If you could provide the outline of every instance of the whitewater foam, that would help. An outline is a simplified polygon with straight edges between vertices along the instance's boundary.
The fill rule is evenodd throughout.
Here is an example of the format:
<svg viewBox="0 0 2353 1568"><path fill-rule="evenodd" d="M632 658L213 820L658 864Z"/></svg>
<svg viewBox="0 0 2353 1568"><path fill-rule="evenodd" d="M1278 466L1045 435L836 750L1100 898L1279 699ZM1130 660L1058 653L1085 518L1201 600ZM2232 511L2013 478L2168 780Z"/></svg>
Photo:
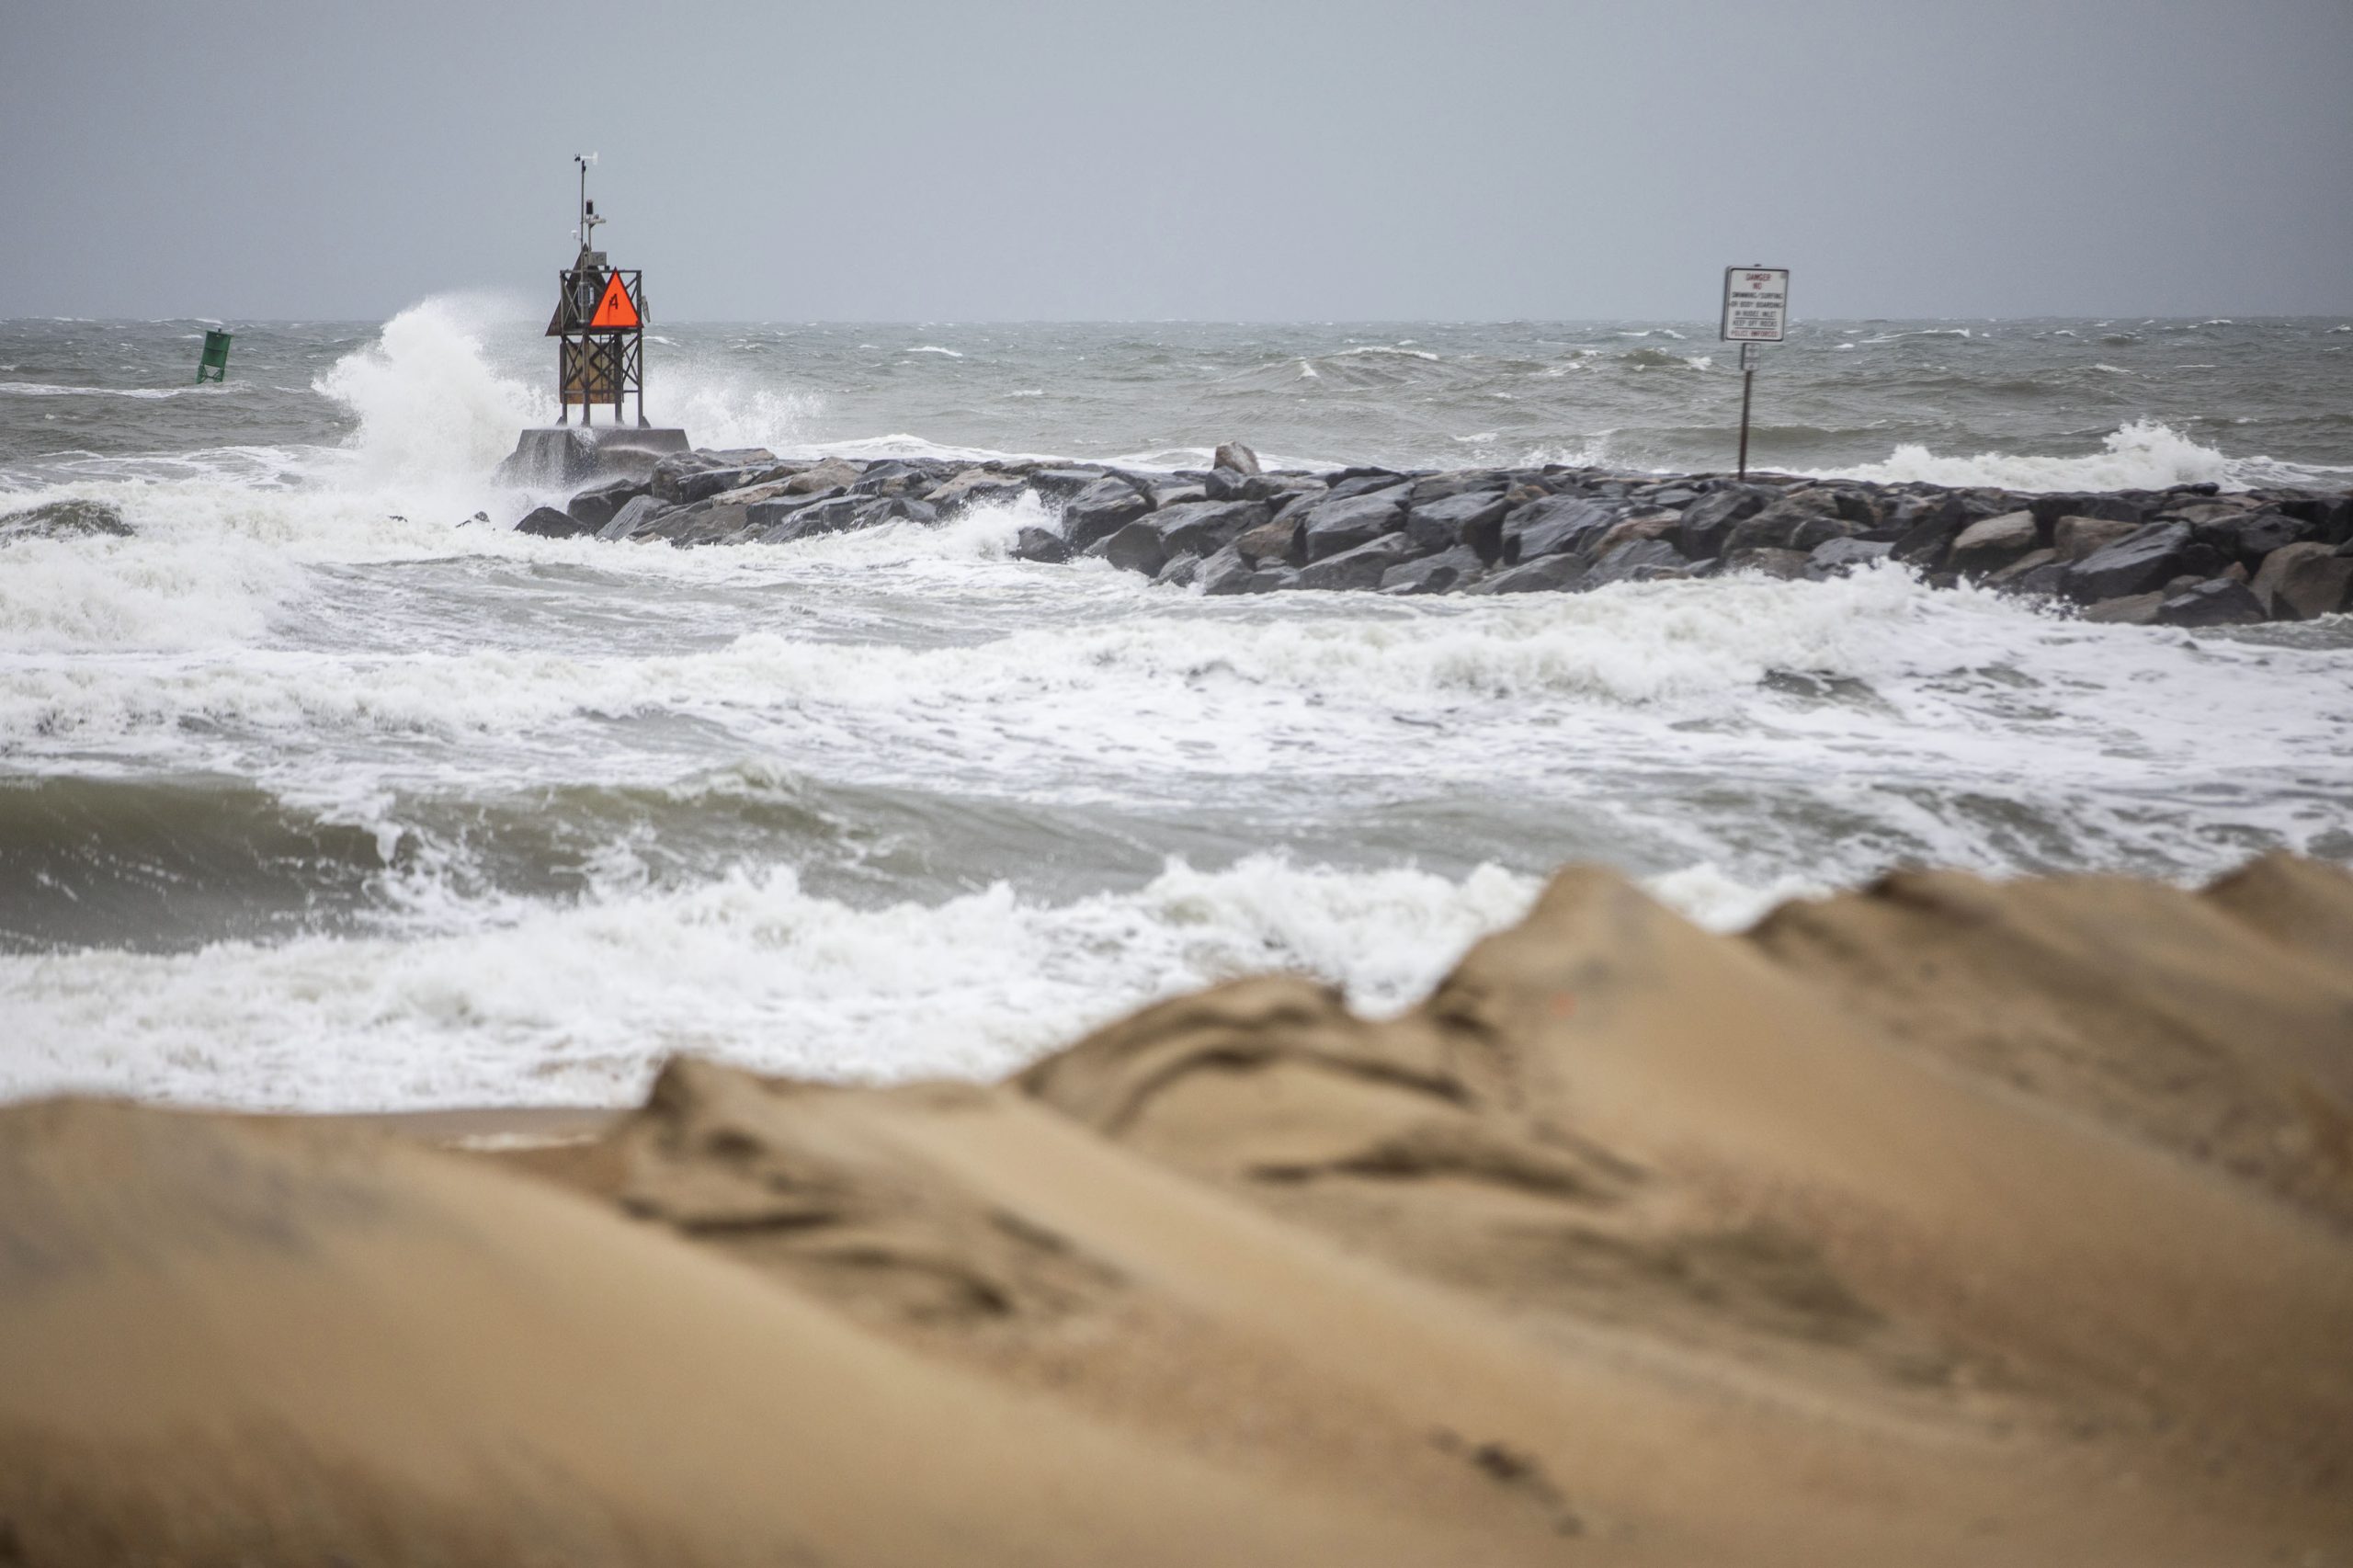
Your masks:
<svg viewBox="0 0 2353 1568"><path fill-rule="evenodd" d="M1881 462L1816 470L1825 475L1888 483L1922 482L1957 487L1993 486L2025 491L2149 489L2206 482L2242 490L2259 481L2258 472L2269 460L2234 460L2160 423L2138 419L2104 437L2102 452L2075 458L1984 452L1966 457L1938 456L1920 444L1904 443Z"/></svg>

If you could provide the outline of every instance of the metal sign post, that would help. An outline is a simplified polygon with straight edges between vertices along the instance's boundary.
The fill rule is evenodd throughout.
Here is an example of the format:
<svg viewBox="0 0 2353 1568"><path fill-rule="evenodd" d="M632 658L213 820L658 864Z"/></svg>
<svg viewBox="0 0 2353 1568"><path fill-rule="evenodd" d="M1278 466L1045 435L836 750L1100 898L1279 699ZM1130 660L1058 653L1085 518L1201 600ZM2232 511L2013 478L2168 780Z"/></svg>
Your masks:
<svg viewBox="0 0 2353 1568"><path fill-rule="evenodd" d="M1726 268L1720 340L1739 343L1743 384L1738 464L1739 479L1746 480L1756 343L1784 341L1789 277L1788 268L1756 267Z"/></svg>

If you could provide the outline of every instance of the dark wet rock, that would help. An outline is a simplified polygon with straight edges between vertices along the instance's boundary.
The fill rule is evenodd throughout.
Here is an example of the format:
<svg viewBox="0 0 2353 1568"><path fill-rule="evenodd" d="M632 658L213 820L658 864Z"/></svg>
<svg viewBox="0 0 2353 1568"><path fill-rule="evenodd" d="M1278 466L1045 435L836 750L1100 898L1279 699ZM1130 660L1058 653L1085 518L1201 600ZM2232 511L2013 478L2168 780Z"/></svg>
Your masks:
<svg viewBox="0 0 2353 1568"><path fill-rule="evenodd" d="M1300 561L1300 522L1278 517L1266 523L1245 530L1233 542L1244 560L1252 566L1284 565Z"/></svg>
<svg viewBox="0 0 2353 1568"><path fill-rule="evenodd" d="M1768 549L1806 553L1829 540L1852 535L1857 526L1837 515L1834 493L1810 492L1779 500L1732 527L1722 548L1727 556Z"/></svg>
<svg viewBox="0 0 2353 1568"><path fill-rule="evenodd" d="M1501 520L1502 560L1512 564L1543 556L1576 552L1597 541L1625 515L1623 507L1574 495L1550 496L1516 507Z"/></svg>
<svg viewBox="0 0 2353 1568"><path fill-rule="evenodd" d="M1650 540L1663 540L1672 544L1679 534L1679 518L1675 513L1653 511L1621 518L1583 549L1583 554L1595 561L1629 543Z"/></svg>
<svg viewBox="0 0 2353 1568"><path fill-rule="evenodd" d="M2353 494L2332 496L2298 495L2280 501L2278 508L2289 515L2313 523L2317 530L2315 539L2332 544L2343 544L2353 540Z"/></svg>
<svg viewBox="0 0 2353 1568"><path fill-rule="evenodd" d="M1810 552L1804 575L1817 581L1847 574L1859 568L1888 558L1893 549L1891 541L1869 540L1856 537L1843 537L1824 542Z"/></svg>
<svg viewBox="0 0 2353 1568"><path fill-rule="evenodd" d="M1019 499L1029 488L1022 478L984 468L969 468L932 486L922 498L939 510L942 516L953 516L975 506L1010 504Z"/></svg>
<svg viewBox="0 0 2353 1568"><path fill-rule="evenodd" d="M2047 580L2052 586L2045 591L2053 591L2067 563L2060 561L2054 550L2045 547L2029 551L1998 569L1984 575L1982 580L1986 586L2004 591L2035 591L2025 587L2029 580L2040 583Z"/></svg>
<svg viewBox="0 0 2353 1568"><path fill-rule="evenodd" d="M1095 480L1063 506L1062 532L1074 551L1085 551L1150 512L1154 506L1152 498L1124 478L1106 477Z"/></svg>
<svg viewBox="0 0 2353 1568"><path fill-rule="evenodd" d="M1734 483L1713 489L1695 501L1682 513L1677 543L1686 555L1698 560L1721 554L1727 536L1735 525L1763 510L1774 496L1765 489Z"/></svg>
<svg viewBox="0 0 2353 1568"><path fill-rule="evenodd" d="M2251 582L2251 594L2271 615L2279 619L2309 619L2353 608L2353 556L2316 540L2282 546L2266 558Z"/></svg>
<svg viewBox="0 0 2353 1568"><path fill-rule="evenodd" d="M1665 539L1631 539L1601 551L1581 585L1595 589L1617 582L1655 580L1664 577L1680 577L1690 562Z"/></svg>
<svg viewBox="0 0 2353 1568"><path fill-rule="evenodd" d="M768 512L769 507L786 508L790 503L771 502L753 509L753 518L759 530L754 537L761 543L782 544L827 534L846 531L857 526L860 514L870 504L867 498L847 493L798 505L778 515Z"/></svg>
<svg viewBox="0 0 2353 1568"><path fill-rule="evenodd" d="M1172 556L1182 553L1206 557L1248 531L1268 523L1270 511L1263 503L1202 501L1166 507L1151 515L1147 520L1159 533L1165 551Z"/></svg>
<svg viewBox="0 0 2353 1568"><path fill-rule="evenodd" d="M1469 585L1463 591L1472 595L1495 595L1568 590L1580 586L1589 569L1585 562L1571 554L1552 553L1505 567Z"/></svg>
<svg viewBox="0 0 2353 1568"><path fill-rule="evenodd" d="M558 539L577 537L595 533L596 527L577 519L566 511L544 506L535 508L517 523L515 531L538 537Z"/></svg>
<svg viewBox="0 0 2353 1568"><path fill-rule="evenodd" d="M1413 543L1401 532L1387 535L1341 552L1313 562L1297 571L1295 585L1302 589L1337 590L1365 590L1378 587L1390 569L1415 557Z"/></svg>
<svg viewBox="0 0 2353 1568"><path fill-rule="evenodd" d="M1067 542L1058 534L1043 528L1025 526L1019 529L1009 553L1014 559L1039 562L1058 564L1070 560L1071 551Z"/></svg>
<svg viewBox="0 0 2353 1568"><path fill-rule="evenodd" d="M2045 494L2026 497L2025 505L2044 529L2052 530L2062 517L2073 517L2137 525L2144 520L2143 505L2125 496L2104 493Z"/></svg>
<svg viewBox="0 0 2353 1568"><path fill-rule="evenodd" d="M1502 522L1511 505L1501 489L1475 489L1410 503L1405 527L1413 542L1424 551L1441 552L1460 546L1470 548L1485 562L1499 559L1503 551Z"/></svg>
<svg viewBox="0 0 2353 1568"><path fill-rule="evenodd" d="M1192 585L1195 581L1201 563L1201 558L1189 552L1172 556L1153 579L1155 585L1181 587Z"/></svg>
<svg viewBox="0 0 2353 1568"><path fill-rule="evenodd" d="M1958 494L1943 494L1932 496L1910 497L1897 504L1889 517L1890 527L1901 529L1893 541L1892 558L1929 571L1942 567L1949 544L1976 518L1966 502Z"/></svg>
<svg viewBox="0 0 2353 1568"><path fill-rule="evenodd" d="M1302 518L1300 548L1310 563L1352 550L1401 528L1404 520L1403 490L1393 485L1368 494L1340 494L1336 490L1306 508Z"/></svg>
<svg viewBox="0 0 2353 1568"><path fill-rule="evenodd" d="M1228 442L1219 445L1213 455L1213 466L1218 469L1228 470L1245 477L1260 476L1262 470L1257 454L1248 446L1239 442Z"/></svg>
<svg viewBox="0 0 2353 1568"><path fill-rule="evenodd" d="M1193 579L1206 595L1218 597L1272 592L1288 585L1290 574L1285 569L1255 567L1231 545L1203 562Z"/></svg>
<svg viewBox="0 0 2353 1568"><path fill-rule="evenodd" d="M869 499L856 513L851 528L860 529L903 521L926 526L937 523L939 519L938 510L926 502L901 494Z"/></svg>
<svg viewBox="0 0 2353 1568"><path fill-rule="evenodd" d="M1413 481L1409 486L1407 503L1409 509L1418 509L1429 504L1460 495L1480 492L1501 493L1511 487L1512 480L1506 472L1490 470L1466 470L1433 474Z"/></svg>
<svg viewBox="0 0 2353 1568"><path fill-rule="evenodd" d="M1804 577L1810 559L1810 552L1769 547L1760 547L1732 551L1722 557L1725 570L1786 579L1796 579Z"/></svg>
<svg viewBox="0 0 2353 1568"><path fill-rule="evenodd" d="M1035 470L1028 477L1028 483L1049 506L1070 501L1105 478L1104 471L1094 467L1063 466Z"/></svg>
<svg viewBox="0 0 2353 1568"><path fill-rule="evenodd" d="M2066 594L2082 603L2142 595L2156 589L2186 571L2193 543L2191 526L2185 522L2149 523L2068 567L2063 583Z"/></svg>
<svg viewBox="0 0 2353 1568"><path fill-rule="evenodd" d="M1403 562L1383 574L1378 587L1384 593L1408 596L1452 592L1478 580L1484 569L1486 559L1469 545L1460 545L1437 554Z"/></svg>
<svg viewBox="0 0 2353 1568"><path fill-rule="evenodd" d="M1347 478L1327 478L1325 499L1336 500L1395 490L1399 493L1391 499L1401 506L1410 494L1406 476L1385 471L1351 471Z"/></svg>
<svg viewBox="0 0 2353 1568"><path fill-rule="evenodd" d="M597 532L596 538L606 541L625 540L637 537L666 514L676 509L673 505L651 494L635 496L622 506L610 521Z"/></svg>
<svg viewBox="0 0 2353 1568"><path fill-rule="evenodd" d="M2060 560L2070 563L2082 561L2114 543L2143 526L2137 521L2070 513L2056 519L2052 525L2052 544Z"/></svg>
<svg viewBox="0 0 2353 1568"><path fill-rule="evenodd" d="M762 448L720 452L698 450L664 456L653 465L648 483L651 495L673 506L686 505L757 481L779 465L774 454Z"/></svg>
<svg viewBox="0 0 2353 1568"><path fill-rule="evenodd" d="M1155 525L1148 519L1138 518L1086 548L1082 553L1100 558L1121 569L1155 576L1165 564L1169 556Z"/></svg>
<svg viewBox="0 0 2353 1568"><path fill-rule="evenodd" d="M2180 627L2202 627L2258 623L2266 619L2265 608L2243 584L2227 579L2211 579L2162 599L2154 617L2155 624Z"/></svg>
<svg viewBox="0 0 2353 1568"><path fill-rule="evenodd" d="M1204 498L1212 501L1256 501L1267 499L1284 494L1277 483L1262 475L1247 474L1233 469L1220 467L1211 471L1200 486Z"/></svg>
<svg viewBox="0 0 2353 1568"><path fill-rule="evenodd" d="M1947 551L1943 567L1972 578L1983 578L2042 548L2041 534L2031 511L2020 510L1976 521L1957 535Z"/></svg>
<svg viewBox="0 0 2353 1568"><path fill-rule="evenodd" d="M2144 594L2127 596L2093 605L2084 610L2080 618L2088 622L2141 626L2154 624L2157 612L2168 596L2159 590Z"/></svg>
<svg viewBox="0 0 2353 1568"><path fill-rule="evenodd" d="M30 538L131 537L136 533L116 506L99 500L70 499L47 503L0 516L0 542Z"/></svg>
<svg viewBox="0 0 2353 1568"><path fill-rule="evenodd" d="M630 499L651 493L649 481L621 476L582 489L570 497L564 508L565 512L587 531L593 532L603 528Z"/></svg>
<svg viewBox="0 0 2353 1568"><path fill-rule="evenodd" d="M2226 557L2254 568L2271 552L2289 544L2315 541L2321 532L2315 524L2274 508L2242 512L2229 517L2193 523L2193 540L2220 550Z"/></svg>
<svg viewBox="0 0 2353 1568"><path fill-rule="evenodd" d="M746 508L746 538L757 540L811 506L843 498L854 499L844 489L833 488L807 494L780 494L753 504Z"/></svg>

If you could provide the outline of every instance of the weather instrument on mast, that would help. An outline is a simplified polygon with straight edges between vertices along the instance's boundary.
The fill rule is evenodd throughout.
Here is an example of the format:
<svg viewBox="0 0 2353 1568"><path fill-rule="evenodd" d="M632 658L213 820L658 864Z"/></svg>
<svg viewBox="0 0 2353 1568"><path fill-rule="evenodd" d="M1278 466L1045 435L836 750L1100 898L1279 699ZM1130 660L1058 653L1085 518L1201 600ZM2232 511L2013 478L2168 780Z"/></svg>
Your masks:
<svg viewBox="0 0 2353 1568"><path fill-rule="evenodd" d="M584 426L592 426L594 407L609 403L616 425L623 421L625 400L635 396L637 426L647 426L643 407L642 340L646 309L640 270L610 268L604 252L594 247L593 230L604 222L585 192L587 170L598 158L594 153L573 158L579 170L579 251L573 266L560 274L560 299L544 335L559 338L560 424L568 423L572 408L581 408Z"/></svg>

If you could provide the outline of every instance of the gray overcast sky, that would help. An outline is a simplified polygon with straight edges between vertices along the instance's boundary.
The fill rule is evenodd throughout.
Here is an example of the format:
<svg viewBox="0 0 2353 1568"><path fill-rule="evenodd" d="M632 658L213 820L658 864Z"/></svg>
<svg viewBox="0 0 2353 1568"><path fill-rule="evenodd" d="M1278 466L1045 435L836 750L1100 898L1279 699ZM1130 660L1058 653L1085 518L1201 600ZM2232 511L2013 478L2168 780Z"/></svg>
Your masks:
<svg viewBox="0 0 2353 1568"><path fill-rule="evenodd" d="M616 263L643 267L657 313L675 319L1480 319L1710 315L1724 263L1790 265L1799 315L2242 314L2353 312L2353 0L1654 0L1646 4L1265 0L858 0L833 5L525 3L0 0L0 313L375 319L445 290L546 290L569 253L574 150L603 154L592 181Z"/></svg>

